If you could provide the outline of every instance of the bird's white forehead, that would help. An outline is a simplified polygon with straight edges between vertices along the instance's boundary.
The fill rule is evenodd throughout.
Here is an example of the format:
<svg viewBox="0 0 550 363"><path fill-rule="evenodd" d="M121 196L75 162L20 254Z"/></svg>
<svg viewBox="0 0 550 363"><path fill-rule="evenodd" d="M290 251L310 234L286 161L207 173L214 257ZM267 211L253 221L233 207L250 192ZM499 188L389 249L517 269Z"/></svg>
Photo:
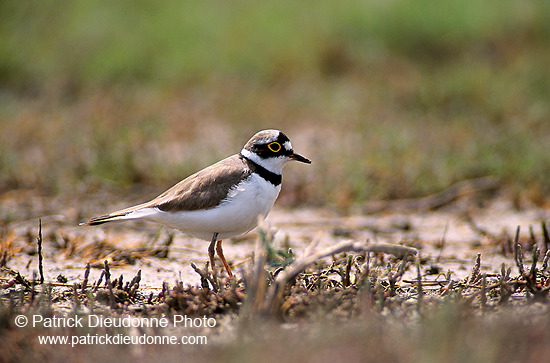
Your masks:
<svg viewBox="0 0 550 363"><path fill-rule="evenodd" d="M292 150L292 146L290 141L287 141L283 143L283 146L287 151L291 151Z"/></svg>

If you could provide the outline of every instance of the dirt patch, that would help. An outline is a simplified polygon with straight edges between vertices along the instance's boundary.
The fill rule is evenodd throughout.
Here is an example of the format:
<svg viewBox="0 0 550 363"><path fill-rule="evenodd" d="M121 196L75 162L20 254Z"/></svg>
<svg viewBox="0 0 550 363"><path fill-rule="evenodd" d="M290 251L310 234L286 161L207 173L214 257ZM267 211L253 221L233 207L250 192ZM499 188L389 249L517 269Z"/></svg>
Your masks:
<svg viewBox="0 0 550 363"><path fill-rule="evenodd" d="M37 345L38 336L70 336L130 334L128 328L82 327L58 327L18 328L15 319L20 316L35 317L102 316L116 318L168 319L172 327L139 327L140 334L150 336L206 336L209 340L209 353L196 346L191 351L194 359L218 359L217 354L236 354L234 346L250 344L245 357L252 358L267 333L258 338L252 334L261 317L262 325L268 322L285 337L273 340L273 345L289 344L294 350L289 359L303 356L303 352L288 340L300 332L304 323L312 328L323 325L317 336L305 338L304 347L327 336L325 323L336 324L345 336L354 330L358 336L371 337L356 322L367 319L370 325L384 321L392 327L379 348L383 358L394 356L385 347L393 339L403 336L399 329L427 328L439 315L443 322L451 318L460 320L441 334L451 335L454 328L466 330L489 321L507 310L529 318L534 326L550 326L547 318L550 277L547 252L550 241L546 227L547 212L541 209L515 210L510 202L499 199L488 201L475 208L457 203L435 211L389 211L366 215L359 213L343 215L327 209L275 209L260 230L224 244L225 253L238 279L229 280L218 265L215 276L207 268L207 243L148 223L128 222L100 228L80 227L76 224L97 209L72 203L70 208L60 208L64 201L31 194L11 194L3 197L0 212L2 216L0 256L3 264L0 276L2 323L0 337L14 345L9 357L15 360L31 340L26 357L100 357L118 349L91 343L76 350L55 349L59 344ZM304 266L295 274L281 278L310 254L336 246L354 243L361 247L333 254ZM415 247L417 256L394 256L384 253L367 252L360 248L379 244ZM192 331L172 323L182 317L214 318L215 327L202 326ZM136 346L131 343L130 356L154 356L157 344L145 345L136 354ZM169 357L183 349L170 346L161 351ZM424 344L421 338L414 338L410 347ZM22 199L32 208L18 208ZM249 343L243 342L242 336L249 336ZM43 221L40 232L37 216ZM547 342L548 334L542 334L542 340ZM423 348L415 350L419 358Z"/></svg>

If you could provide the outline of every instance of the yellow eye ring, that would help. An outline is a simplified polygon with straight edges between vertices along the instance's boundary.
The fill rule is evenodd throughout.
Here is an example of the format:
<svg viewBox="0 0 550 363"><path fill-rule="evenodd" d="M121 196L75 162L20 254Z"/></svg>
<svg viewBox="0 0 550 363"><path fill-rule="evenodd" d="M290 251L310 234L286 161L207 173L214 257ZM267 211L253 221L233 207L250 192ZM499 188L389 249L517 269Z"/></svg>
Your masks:
<svg viewBox="0 0 550 363"><path fill-rule="evenodd" d="M273 153L278 153L281 149L282 147L280 143L276 142L272 142L267 145L270 151L275 152Z"/></svg>

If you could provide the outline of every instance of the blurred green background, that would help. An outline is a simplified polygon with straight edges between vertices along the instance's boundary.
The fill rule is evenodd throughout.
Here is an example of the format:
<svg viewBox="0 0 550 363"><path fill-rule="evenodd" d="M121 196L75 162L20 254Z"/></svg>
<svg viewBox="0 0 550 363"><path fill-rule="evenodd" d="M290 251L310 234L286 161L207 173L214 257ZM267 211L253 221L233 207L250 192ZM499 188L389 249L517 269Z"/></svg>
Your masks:
<svg viewBox="0 0 550 363"><path fill-rule="evenodd" d="M514 196L523 196L542 204L550 190L550 1L467 0L313 1L224 1L64 0L25 1L5 0L0 3L0 191L31 187L54 195L107 186L150 185L161 190L198 169L239 150L251 135L263 128L280 128L290 136L296 151L313 159L313 165L287 167L282 204L304 204L346 207L366 200L414 197L437 191L459 180L488 175L496 175Z"/></svg>

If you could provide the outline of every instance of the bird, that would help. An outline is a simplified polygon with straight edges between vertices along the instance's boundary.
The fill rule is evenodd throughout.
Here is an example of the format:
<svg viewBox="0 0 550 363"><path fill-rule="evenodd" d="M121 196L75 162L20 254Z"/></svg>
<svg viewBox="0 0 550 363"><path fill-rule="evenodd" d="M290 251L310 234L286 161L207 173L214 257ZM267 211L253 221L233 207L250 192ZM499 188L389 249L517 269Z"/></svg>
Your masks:
<svg viewBox="0 0 550 363"><path fill-rule="evenodd" d="M283 168L290 160L311 164L311 160L294 152L290 139L281 131L273 129L261 130L253 135L240 151L187 177L155 198L147 202L93 218L79 225L94 226L110 222L132 220L145 220L159 223L171 228L178 229L184 233L210 242L208 249L211 269L215 272L214 249L222 262L229 277L233 275L223 253L222 240L248 233L256 227L261 220L265 219L272 208L281 190Z"/></svg>

